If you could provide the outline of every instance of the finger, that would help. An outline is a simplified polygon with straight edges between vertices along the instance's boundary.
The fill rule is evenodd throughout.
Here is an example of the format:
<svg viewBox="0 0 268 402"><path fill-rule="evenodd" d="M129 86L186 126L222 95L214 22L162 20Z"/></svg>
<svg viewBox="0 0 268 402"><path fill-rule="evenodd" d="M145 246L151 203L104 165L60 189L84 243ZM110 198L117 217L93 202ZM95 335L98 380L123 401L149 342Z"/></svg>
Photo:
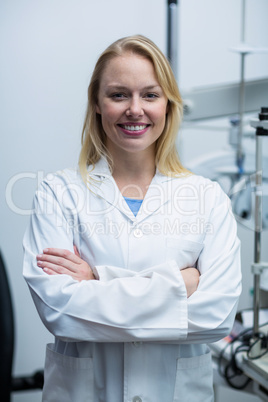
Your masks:
<svg viewBox="0 0 268 402"><path fill-rule="evenodd" d="M60 268L64 268L70 271L75 272L76 272L78 268L78 264L71 261L65 258L52 255L44 254L40 254L42 255L37 255L36 260L37 258L37 265L41 267L48 266L50 263L50 267L54 269L60 270Z"/></svg>
<svg viewBox="0 0 268 402"><path fill-rule="evenodd" d="M58 272L53 271L53 270L48 268L44 268L43 271L47 274L51 276L60 275ZM66 273L67 275L71 277L75 280L79 281L79 277L78 279L75 275L68 273Z"/></svg>
<svg viewBox="0 0 268 402"><path fill-rule="evenodd" d="M65 270L62 268L58 269L59 267L52 268L44 267L43 270L45 273L52 276L53 275L60 275L65 274L72 277L75 280L80 281L81 279L73 272L67 271L69 270Z"/></svg>
<svg viewBox="0 0 268 402"><path fill-rule="evenodd" d="M38 260L37 265L41 268L46 272L52 274L52 273L57 274L67 274L69 275L74 273L75 272L63 266L57 265L47 261L39 261Z"/></svg>
<svg viewBox="0 0 268 402"><path fill-rule="evenodd" d="M43 250L44 255L50 255L63 258L77 264L81 263L81 261L80 257L79 257L70 251L66 249L54 248L47 248Z"/></svg>
<svg viewBox="0 0 268 402"><path fill-rule="evenodd" d="M57 275L59 274L54 271L48 268L44 268L43 270L46 274L51 275Z"/></svg>

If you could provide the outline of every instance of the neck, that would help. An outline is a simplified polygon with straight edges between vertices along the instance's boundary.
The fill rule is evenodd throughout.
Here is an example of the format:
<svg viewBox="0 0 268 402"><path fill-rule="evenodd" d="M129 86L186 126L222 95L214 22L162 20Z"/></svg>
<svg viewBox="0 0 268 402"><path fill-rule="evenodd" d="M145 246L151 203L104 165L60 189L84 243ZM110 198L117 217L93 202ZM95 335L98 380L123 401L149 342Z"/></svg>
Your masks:
<svg viewBox="0 0 268 402"><path fill-rule="evenodd" d="M124 158L116 159L114 166L113 176L123 176L132 178L139 177L142 175L149 175L153 176L155 172L155 163L154 159L150 158L138 157L135 155L128 155Z"/></svg>
<svg viewBox="0 0 268 402"><path fill-rule="evenodd" d="M123 196L142 199L144 198L148 188L155 174L155 164L154 155L151 156L147 154L146 155L129 153L127 154L123 154L118 158L114 159L114 163L113 176Z"/></svg>

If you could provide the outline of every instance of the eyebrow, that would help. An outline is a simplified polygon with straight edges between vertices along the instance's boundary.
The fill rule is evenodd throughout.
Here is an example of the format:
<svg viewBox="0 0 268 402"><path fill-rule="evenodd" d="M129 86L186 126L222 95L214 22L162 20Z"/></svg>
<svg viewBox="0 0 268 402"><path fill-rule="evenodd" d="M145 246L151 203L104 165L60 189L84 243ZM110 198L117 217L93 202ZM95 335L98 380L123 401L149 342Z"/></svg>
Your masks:
<svg viewBox="0 0 268 402"><path fill-rule="evenodd" d="M129 88L125 86L113 84L109 85L106 86L107 89L122 90L128 90ZM143 88L141 89L144 90L152 90L157 88L162 89L160 85L158 84L154 85L150 85Z"/></svg>

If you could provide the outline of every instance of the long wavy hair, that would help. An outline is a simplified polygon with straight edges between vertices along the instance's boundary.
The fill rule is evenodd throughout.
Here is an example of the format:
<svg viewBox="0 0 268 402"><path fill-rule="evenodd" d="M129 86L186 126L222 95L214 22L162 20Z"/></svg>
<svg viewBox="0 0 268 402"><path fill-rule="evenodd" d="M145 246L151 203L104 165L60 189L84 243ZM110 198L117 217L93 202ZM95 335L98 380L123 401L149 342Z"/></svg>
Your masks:
<svg viewBox="0 0 268 402"><path fill-rule="evenodd" d="M96 110L101 79L104 69L111 59L122 56L125 52L130 52L146 58L153 64L157 80L168 100L168 110L164 130L156 142L155 165L162 174L171 176L176 176L189 173L189 171L183 167L179 159L176 147L176 139L183 114L183 104L175 78L169 63L165 56L155 44L147 38L141 35L136 35L120 39L110 45L100 56L94 69L88 89L88 103L82 133L82 146L79 159L79 166L80 172L85 182L89 181L88 172L88 166L92 165L93 170L97 161L104 155L107 159L112 172L113 166L113 162L105 145L106 134L103 129L101 121L101 117Z"/></svg>

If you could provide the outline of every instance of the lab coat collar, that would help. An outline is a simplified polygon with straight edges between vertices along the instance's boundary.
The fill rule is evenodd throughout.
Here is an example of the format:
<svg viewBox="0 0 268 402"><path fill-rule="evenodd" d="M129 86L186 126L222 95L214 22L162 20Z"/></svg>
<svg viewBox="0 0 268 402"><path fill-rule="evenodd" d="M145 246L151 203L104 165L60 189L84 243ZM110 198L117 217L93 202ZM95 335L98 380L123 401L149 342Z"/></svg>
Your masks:
<svg viewBox="0 0 268 402"><path fill-rule="evenodd" d="M112 177L112 175L106 158L102 156L96 164L95 165L93 169L91 165L88 168L89 175L94 177L95 178L97 177L96 176L100 178L108 177ZM160 183L172 180L172 177L166 176L161 173L160 173L158 169L156 169L155 179Z"/></svg>
<svg viewBox="0 0 268 402"><path fill-rule="evenodd" d="M91 166L88 167L88 172L90 176L97 176L101 178L102 177L109 177L111 176L111 172L106 158L105 157L101 157L95 165L94 168Z"/></svg>
<svg viewBox="0 0 268 402"><path fill-rule="evenodd" d="M94 169L89 165L88 171L90 176L94 182L94 188L93 192L97 194L100 197L104 199L110 204L119 210L130 220L140 222L145 219L150 215L154 213L171 198L171 188L170 184L173 179L160 173L157 169L152 181L147 192L137 216L135 217L129 208L116 183L112 175L106 158L102 157L95 165Z"/></svg>

